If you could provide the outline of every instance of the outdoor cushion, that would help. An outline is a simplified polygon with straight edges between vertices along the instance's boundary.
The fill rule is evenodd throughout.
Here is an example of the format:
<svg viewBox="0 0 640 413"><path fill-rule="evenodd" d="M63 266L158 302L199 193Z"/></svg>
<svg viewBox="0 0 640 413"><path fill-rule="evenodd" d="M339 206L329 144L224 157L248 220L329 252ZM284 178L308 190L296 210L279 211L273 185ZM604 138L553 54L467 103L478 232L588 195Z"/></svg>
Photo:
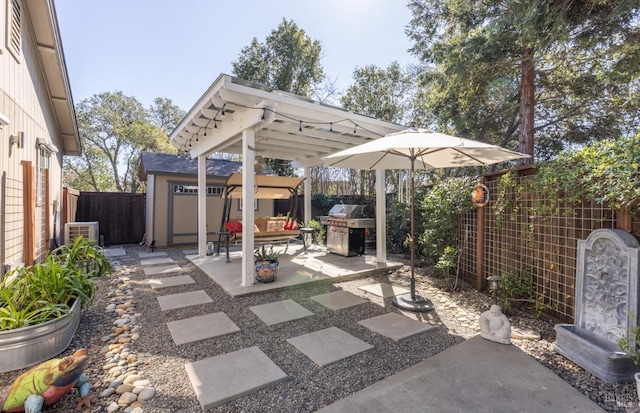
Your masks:
<svg viewBox="0 0 640 413"><path fill-rule="evenodd" d="M269 220L271 221L267 221L267 226L266 231L269 232L275 232L277 229L277 221L275 221Z"/></svg>
<svg viewBox="0 0 640 413"><path fill-rule="evenodd" d="M232 233L235 233L242 232L242 222L240 221L236 221L234 222L228 222L224 224L226 230Z"/></svg>

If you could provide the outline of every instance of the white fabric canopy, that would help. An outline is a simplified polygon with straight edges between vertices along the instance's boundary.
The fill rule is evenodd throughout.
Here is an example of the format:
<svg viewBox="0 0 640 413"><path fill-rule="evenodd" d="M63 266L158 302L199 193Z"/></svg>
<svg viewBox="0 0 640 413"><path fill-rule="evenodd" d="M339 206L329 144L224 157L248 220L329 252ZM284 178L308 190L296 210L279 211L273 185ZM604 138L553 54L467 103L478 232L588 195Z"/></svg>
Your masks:
<svg viewBox="0 0 640 413"><path fill-rule="evenodd" d="M333 154L323 158L325 165L329 166L369 170L374 169L418 169L445 168L488 165L528 156L498 146L448 135L424 129L411 128L405 131L389 134L384 137ZM414 166L411 158L415 159Z"/></svg>
<svg viewBox="0 0 640 413"><path fill-rule="evenodd" d="M265 175L255 175L254 199L289 199L304 180L306 178L296 177L289 177ZM238 199L242 199L242 173L233 173L227 180L225 184L228 191L227 196L231 198Z"/></svg>

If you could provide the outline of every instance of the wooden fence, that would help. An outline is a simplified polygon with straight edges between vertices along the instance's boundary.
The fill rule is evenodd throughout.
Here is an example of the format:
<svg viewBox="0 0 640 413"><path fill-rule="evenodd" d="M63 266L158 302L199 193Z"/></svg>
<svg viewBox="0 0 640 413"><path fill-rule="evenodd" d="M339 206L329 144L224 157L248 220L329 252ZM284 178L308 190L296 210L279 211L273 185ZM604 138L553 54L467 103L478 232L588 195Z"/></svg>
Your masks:
<svg viewBox="0 0 640 413"><path fill-rule="evenodd" d="M542 193L520 193L516 191L506 192L501 214L497 214L497 203L498 185L501 174L485 176L485 185L489 188L490 200L487 205L461 217L458 234L460 250L460 273L462 278L481 289L486 288L486 277L494 275L502 276L506 274L533 277L532 298L544 307L544 312L566 322L573 322L575 306L574 298L576 279L577 240L585 239L594 230L604 228L620 228L640 238L640 208L619 211L604 207L594 202L583 201L579 204L562 203L553 215L541 217L533 209L542 204L550 204L550 200L544 199ZM535 170L522 170L516 180L530 179Z"/></svg>
<svg viewBox="0 0 640 413"><path fill-rule="evenodd" d="M98 192L81 192L78 199L75 222L87 222L98 221L100 233L104 240L105 245L136 243L141 241L145 232L145 214L146 194Z"/></svg>

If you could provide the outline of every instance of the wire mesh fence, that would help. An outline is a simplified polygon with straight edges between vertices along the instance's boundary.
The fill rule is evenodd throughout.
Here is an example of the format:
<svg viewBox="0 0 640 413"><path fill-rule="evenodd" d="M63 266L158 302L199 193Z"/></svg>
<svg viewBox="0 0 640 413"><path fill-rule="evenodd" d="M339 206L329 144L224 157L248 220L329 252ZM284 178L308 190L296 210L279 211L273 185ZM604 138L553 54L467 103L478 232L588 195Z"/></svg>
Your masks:
<svg viewBox="0 0 640 413"><path fill-rule="evenodd" d="M499 188L500 176L488 176L485 184L492 195L487 205L461 217L458 226L458 237L461 254L459 268L462 278L476 286L482 285L486 287L486 277L494 275L516 279L529 283L528 304L540 311L567 322L573 321L575 306L574 296L576 281L576 260L579 240L586 239L589 234L596 229L620 227L620 221L628 220L626 230L638 237L640 233L640 208L632 208L625 217L619 217L620 212L591 201L584 200L578 203L564 202L553 199L546 199L543 191L523 193L522 189L524 180L531 179L531 175L515 177L517 183L513 187ZM500 197L499 203L497 197L498 192Z"/></svg>

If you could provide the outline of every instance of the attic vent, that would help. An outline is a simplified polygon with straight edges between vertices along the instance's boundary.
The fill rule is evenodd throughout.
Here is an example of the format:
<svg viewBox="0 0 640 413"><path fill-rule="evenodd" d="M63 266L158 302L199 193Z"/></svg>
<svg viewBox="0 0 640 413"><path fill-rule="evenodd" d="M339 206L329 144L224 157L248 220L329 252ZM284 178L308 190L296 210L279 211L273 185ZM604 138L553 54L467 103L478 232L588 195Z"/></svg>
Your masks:
<svg viewBox="0 0 640 413"><path fill-rule="evenodd" d="M21 0L10 0L8 4L10 5L10 11L7 15L7 47L16 60L20 61L21 51Z"/></svg>

